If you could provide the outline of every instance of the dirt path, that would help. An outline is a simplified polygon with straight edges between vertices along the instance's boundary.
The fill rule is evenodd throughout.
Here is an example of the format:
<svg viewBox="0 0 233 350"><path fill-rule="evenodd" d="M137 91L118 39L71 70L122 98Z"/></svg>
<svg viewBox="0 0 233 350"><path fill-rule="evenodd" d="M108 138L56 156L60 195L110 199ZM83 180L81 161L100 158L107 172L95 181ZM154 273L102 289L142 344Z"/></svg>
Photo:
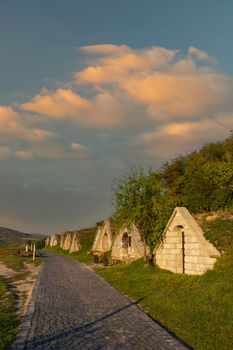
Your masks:
<svg viewBox="0 0 233 350"><path fill-rule="evenodd" d="M21 317L25 314L29 300L30 300L32 292L40 267L39 265L30 264L26 263L24 264L25 270L22 272L17 272L10 268L6 267L4 263L0 263L0 276L3 276L7 280L8 280L11 286L11 290L15 292L18 296L17 304L16 306L17 312Z"/></svg>

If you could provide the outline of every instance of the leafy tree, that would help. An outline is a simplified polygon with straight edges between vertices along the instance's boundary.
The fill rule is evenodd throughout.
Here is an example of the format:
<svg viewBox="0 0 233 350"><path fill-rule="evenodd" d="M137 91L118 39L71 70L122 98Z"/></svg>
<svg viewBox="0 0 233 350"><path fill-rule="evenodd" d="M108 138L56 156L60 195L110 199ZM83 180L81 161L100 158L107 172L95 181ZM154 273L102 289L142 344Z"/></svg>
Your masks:
<svg viewBox="0 0 233 350"><path fill-rule="evenodd" d="M172 198L174 203L179 206L181 206L185 204L186 200L184 192L185 171L187 162L187 157L185 156L180 155L175 158L169 162L167 162L164 164L160 173L160 176L165 188L169 189L169 193Z"/></svg>
<svg viewBox="0 0 233 350"><path fill-rule="evenodd" d="M214 186L214 196L213 200L214 204L214 209L224 209L231 206L233 199L233 163L224 161L219 161L213 162L206 163L203 169L204 173L204 177Z"/></svg>
<svg viewBox="0 0 233 350"><path fill-rule="evenodd" d="M205 145L198 151L193 152L185 156L179 156L171 161L164 164L161 171L161 178L175 205L186 206L192 212L200 212L207 211L230 208L233 204L233 192L232 188L233 184L233 134L223 142L209 143Z"/></svg>
<svg viewBox="0 0 233 350"><path fill-rule="evenodd" d="M134 167L129 173L125 175L119 180L115 181L113 188L113 203L115 210L113 217L119 230L125 226L130 227L135 224L141 233L141 237L144 242L144 247L147 243L151 246L156 244L160 241L164 227L172 209L172 205L168 204L172 201L167 197L166 190L161 182L159 173L154 171ZM144 249L144 260L146 257L146 249Z"/></svg>

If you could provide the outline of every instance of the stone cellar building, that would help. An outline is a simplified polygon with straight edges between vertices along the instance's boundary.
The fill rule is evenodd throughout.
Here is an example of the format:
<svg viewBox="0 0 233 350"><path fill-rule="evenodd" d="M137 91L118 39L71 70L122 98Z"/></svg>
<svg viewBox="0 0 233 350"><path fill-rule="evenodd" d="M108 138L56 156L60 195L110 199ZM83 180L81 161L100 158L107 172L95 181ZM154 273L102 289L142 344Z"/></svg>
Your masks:
<svg viewBox="0 0 233 350"><path fill-rule="evenodd" d="M70 252L70 253L79 251L81 248L80 239L80 235L78 231L66 231L60 234L54 234L46 238L46 246L54 247L55 246L60 246L62 249L67 250Z"/></svg>
<svg viewBox="0 0 233 350"><path fill-rule="evenodd" d="M201 228L197 223L189 212L185 207L176 207L166 226L163 236L163 240L157 249L155 249L154 253L157 265L161 268L169 270L175 273L183 273L193 275L200 275L213 268L216 261L220 254L216 248L211 243L205 239L204 234Z"/></svg>
<svg viewBox="0 0 233 350"><path fill-rule="evenodd" d="M114 236L115 236L110 220L104 220L103 224L102 225L97 227L96 233L94 241L92 248L92 253L95 255L99 256L104 253L110 251L113 243Z"/></svg>
<svg viewBox="0 0 233 350"><path fill-rule="evenodd" d="M112 259L115 260L122 261L126 261L135 260L140 258L143 257L144 253L144 244L141 238L140 232L138 230L134 224L131 229L125 228L118 233L117 234L114 239L112 247ZM148 256L149 252L149 247L146 247L146 253Z"/></svg>

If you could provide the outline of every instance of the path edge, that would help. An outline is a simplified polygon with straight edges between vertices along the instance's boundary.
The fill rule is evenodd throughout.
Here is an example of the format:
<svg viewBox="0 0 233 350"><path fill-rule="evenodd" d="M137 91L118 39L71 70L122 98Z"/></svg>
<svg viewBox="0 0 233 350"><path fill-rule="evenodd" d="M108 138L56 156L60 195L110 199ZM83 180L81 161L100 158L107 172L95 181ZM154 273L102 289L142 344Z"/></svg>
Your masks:
<svg viewBox="0 0 233 350"><path fill-rule="evenodd" d="M34 314L35 309L35 305L38 293L38 291L44 267L44 262L42 262L40 268L39 272L32 291L31 297L27 306L27 308L17 334L14 341L11 346L11 350L24 350L26 345L26 340L30 330Z"/></svg>

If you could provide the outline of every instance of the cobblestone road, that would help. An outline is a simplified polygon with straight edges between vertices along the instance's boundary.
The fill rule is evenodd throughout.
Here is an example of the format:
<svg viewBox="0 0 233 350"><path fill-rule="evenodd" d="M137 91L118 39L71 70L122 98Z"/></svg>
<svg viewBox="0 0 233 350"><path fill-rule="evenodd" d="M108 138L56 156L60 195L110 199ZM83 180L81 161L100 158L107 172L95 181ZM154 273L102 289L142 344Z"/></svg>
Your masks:
<svg viewBox="0 0 233 350"><path fill-rule="evenodd" d="M78 262L69 258L55 255L44 251L45 262L38 287L38 291L35 302L35 309L31 326L24 349L56 349L99 350L132 349L183 350L187 348L163 329L138 308L136 304L130 301L93 272Z"/></svg>

